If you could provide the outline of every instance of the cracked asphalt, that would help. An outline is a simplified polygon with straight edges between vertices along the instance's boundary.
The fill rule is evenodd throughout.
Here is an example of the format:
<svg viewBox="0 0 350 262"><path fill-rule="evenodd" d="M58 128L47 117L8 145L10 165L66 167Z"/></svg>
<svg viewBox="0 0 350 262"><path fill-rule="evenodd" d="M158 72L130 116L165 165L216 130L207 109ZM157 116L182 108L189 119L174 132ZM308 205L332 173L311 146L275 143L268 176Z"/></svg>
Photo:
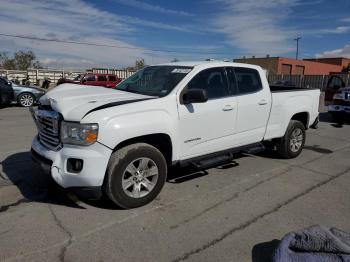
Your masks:
<svg viewBox="0 0 350 262"><path fill-rule="evenodd" d="M29 151L32 138L37 131L26 108L9 107L0 110L0 261L264 261L268 261L271 251L286 233L317 224L332 226L350 232L350 125L346 123L342 126L333 124L326 113L322 114L321 121L318 130L308 130L305 150L298 158L290 160L279 159L271 152L255 155L239 155L232 163L198 172L176 169L172 170L170 177L159 197L146 207L130 210L120 210L107 200L96 202L85 201L59 188L31 161Z"/></svg>

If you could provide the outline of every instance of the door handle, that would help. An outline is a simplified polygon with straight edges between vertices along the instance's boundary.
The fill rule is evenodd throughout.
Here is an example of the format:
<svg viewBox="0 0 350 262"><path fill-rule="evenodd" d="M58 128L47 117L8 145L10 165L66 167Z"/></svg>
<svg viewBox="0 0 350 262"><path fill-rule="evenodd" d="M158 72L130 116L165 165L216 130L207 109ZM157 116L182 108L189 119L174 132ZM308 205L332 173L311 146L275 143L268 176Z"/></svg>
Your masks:
<svg viewBox="0 0 350 262"><path fill-rule="evenodd" d="M230 111L234 109L231 105L227 105L221 110L226 111Z"/></svg>
<svg viewBox="0 0 350 262"><path fill-rule="evenodd" d="M259 101L258 104L261 105L265 105L269 102L267 100L263 99Z"/></svg>

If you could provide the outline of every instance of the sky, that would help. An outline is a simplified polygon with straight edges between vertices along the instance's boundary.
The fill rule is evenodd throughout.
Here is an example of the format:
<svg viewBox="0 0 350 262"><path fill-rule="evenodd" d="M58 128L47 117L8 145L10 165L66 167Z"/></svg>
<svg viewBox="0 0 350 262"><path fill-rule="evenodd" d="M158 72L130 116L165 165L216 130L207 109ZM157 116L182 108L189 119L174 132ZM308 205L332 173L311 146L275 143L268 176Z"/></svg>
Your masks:
<svg viewBox="0 0 350 262"><path fill-rule="evenodd" d="M148 65L168 62L176 58L181 61L211 59L229 59L253 56L262 57L267 55L274 56L295 57L296 45L295 37L300 36L300 58L327 57L350 57L350 0L191 0L164 1L158 0L31 0L0 0L0 51L10 54L19 50L33 50L44 67L62 69L80 69L98 67L121 68L133 65L137 59L144 59ZM89 43L89 45L9 37L1 34L83 43Z"/></svg>

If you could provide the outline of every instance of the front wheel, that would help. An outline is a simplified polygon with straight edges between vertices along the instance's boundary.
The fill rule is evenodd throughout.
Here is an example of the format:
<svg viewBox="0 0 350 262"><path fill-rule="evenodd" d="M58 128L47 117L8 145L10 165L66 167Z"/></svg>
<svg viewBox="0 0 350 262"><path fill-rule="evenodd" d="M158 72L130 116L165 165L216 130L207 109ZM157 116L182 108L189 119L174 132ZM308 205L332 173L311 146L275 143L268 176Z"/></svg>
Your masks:
<svg viewBox="0 0 350 262"><path fill-rule="evenodd" d="M23 93L25 94L21 94L18 99L18 103L23 107L29 107L33 105L35 101L35 97L32 94L28 93Z"/></svg>
<svg viewBox="0 0 350 262"><path fill-rule="evenodd" d="M167 166L165 158L158 149L148 144L142 143L136 143L120 149L112 154L108 166L104 188L107 195L114 203L123 208L133 208L145 205L153 200L160 192L165 182L167 173Z"/></svg>
<svg viewBox="0 0 350 262"><path fill-rule="evenodd" d="M281 139L277 147L279 155L286 159L293 158L297 157L301 152L304 146L306 137L305 128L304 124L299 121L293 120L291 120L287 128L285 135Z"/></svg>

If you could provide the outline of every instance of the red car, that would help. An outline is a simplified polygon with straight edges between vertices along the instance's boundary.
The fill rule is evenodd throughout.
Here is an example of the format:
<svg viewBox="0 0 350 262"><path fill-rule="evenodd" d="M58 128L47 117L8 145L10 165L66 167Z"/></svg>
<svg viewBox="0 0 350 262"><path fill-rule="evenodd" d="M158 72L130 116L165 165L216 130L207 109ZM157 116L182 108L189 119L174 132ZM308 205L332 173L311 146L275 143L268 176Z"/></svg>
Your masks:
<svg viewBox="0 0 350 262"><path fill-rule="evenodd" d="M85 85L100 86L108 87L109 88L113 88L122 81L122 80L115 75L113 74L103 74L89 73L84 75L83 75L80 80L80 81L71 80L67 79L60 79L57 83L57 85L65 83L69 83Z"/></svg>

